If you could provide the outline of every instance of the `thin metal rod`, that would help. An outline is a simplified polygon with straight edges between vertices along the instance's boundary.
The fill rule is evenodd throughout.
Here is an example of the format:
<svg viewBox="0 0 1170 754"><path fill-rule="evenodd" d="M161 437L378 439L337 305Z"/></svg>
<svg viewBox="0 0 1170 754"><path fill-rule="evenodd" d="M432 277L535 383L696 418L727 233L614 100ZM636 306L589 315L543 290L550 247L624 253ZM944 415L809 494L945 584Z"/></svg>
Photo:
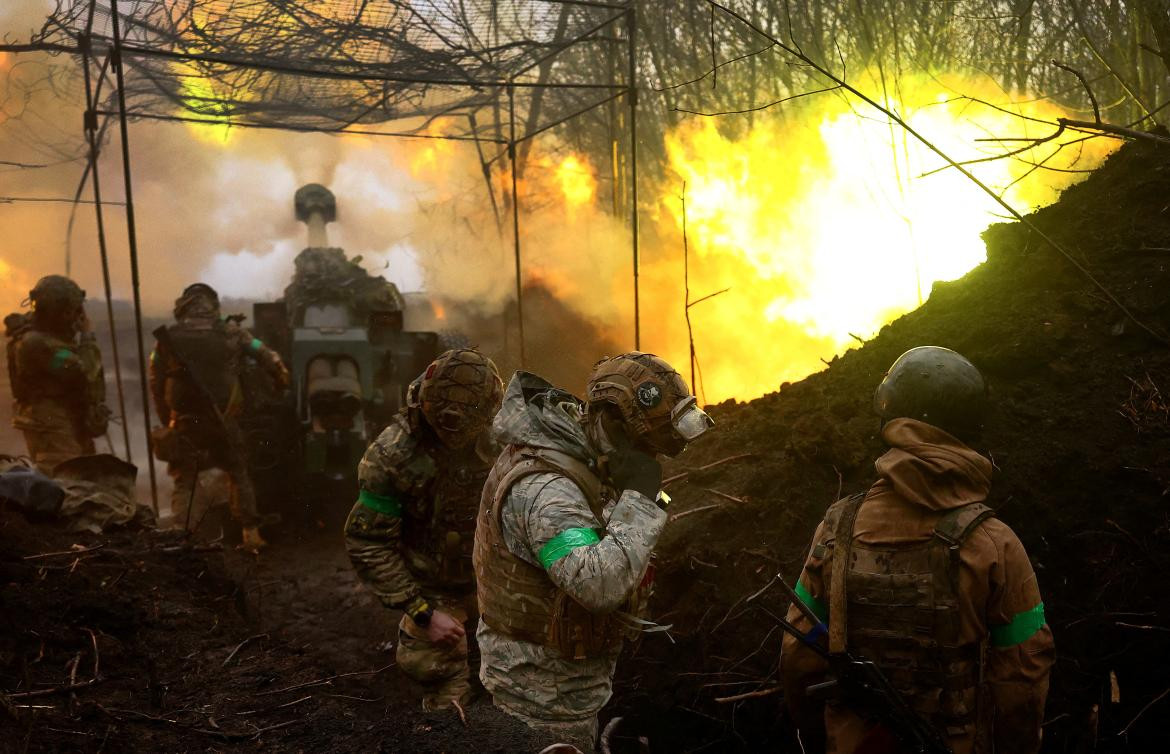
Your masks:
<svg viewBox="0 0 1170 754"><path fill-rule="evenodd" d="M264 124L241 121L148 113L139 111L127 112L127 117L169 122L191 123L244 128L266 129L297 132L348 135L377 136L455 141L477 141L475 136L451 136L405 132L392 132L357 130L346 127L332 128L323 128L285 124ZM507 144L508 140L482 137L478 141L497 143L503 145ZM98 110L97 115L120 115L117 111Z"/></svg>
<svg viewBox="0 0 1170 754"><path fill-rule="evenodd" d="M89 145L89 161L88 170L92 179L93 203L95 210L102 275L111 345L111 355L113 360L119 412L121 419L125 457L128 464L133 462L118 340L114 311L107 241L105 231L101 184L98 166L99 154L99 140L96 121L94 95L90 72L91 61L87 36L82 63L87 106L83 118L83 129ZM87 28L87 35L92 24L96 0L92 0Z"/></svg>
<svg viewBox="0 0 1170 754"><path fill-rule="evenodd" d="M151 432L150 401L144 342L136 228L132 188L132 179L128 133L128 123L125 97L124 62L121 55L121 41L118 0L111 0L110 7L114 43L113 58L117 86L126 208L126 216L132 283L139 368L147 457L153 509L157 517L159 512L158 491Z"/></svg>
<svg viewBox="0 0 1170 754"><path fill-rule="evenodd" d="M514 90L509 87L508 92L510 139L508 150L510 162L513 221L514 253L519 347L520 365L522 369L526 367L526 360L524 328L520 228L519 219L518 173L516 144L515 139L515 113Z"/></svg>
<svg viewBox="0 0 1170 754"><path fill-rule="evenodd" d="M639 351L641 347L640 328L640 295L639 286L640 262L638 200L637 121L636 36L636 9L631 1L628 11L628 72L627 77L629 113L630 149L631 224L632 243L634 303L634 348Z"/></svg>

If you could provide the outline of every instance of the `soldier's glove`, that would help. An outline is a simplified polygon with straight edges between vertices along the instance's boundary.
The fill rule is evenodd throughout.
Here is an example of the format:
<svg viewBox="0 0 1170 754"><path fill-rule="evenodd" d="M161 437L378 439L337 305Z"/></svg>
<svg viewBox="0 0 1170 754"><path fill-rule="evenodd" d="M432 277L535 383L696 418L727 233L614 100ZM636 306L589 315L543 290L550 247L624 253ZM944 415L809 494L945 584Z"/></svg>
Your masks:
<svg viewBox="0 0 1170 754"><path fill-rule="evenodd" d="M608 460L609 474L616 488L623 490L630 489L640 493L652 501L657 498L661 486L662 474L661 466L653 455L631 448L611 456Z"/></svg>

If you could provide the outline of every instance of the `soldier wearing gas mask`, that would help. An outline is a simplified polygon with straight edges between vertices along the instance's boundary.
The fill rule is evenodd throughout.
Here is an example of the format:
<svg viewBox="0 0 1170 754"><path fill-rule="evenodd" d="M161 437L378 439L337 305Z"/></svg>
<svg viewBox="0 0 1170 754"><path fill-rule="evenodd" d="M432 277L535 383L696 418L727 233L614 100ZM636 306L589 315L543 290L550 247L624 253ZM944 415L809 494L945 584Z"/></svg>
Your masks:
<svg viewBox="0 0 1170 754"><path fill-rule="evenodd" d="M638 637L652 581L651 554L666 523L658 455L675 456L713 425L675 369L655 355L633 352L600 361L590 376L585 402L524 371L513 377L493 426L493 438L506 447L493 468L482 493L474 553L481 619L477 635L482 657L480 678L498 707L536 728L554 732L562 741L592 752L597 736L597 713L610 697L617 658L624 640Z"/></svg>
<svg viewBox="0 0 1170 754"><path fill-rule="evenodd" d="M32 311L30 315L13 314L6 319L8 368L15 404L13 425L24 434L30 458L48 475L57 465L70 458L95 453L94 439L106 433L110 413L105 403L105 384L100 352L84 309L85 292L71 279L57 274L41 278L29 294Z"/></svg>
<svg viewBox="0 0 1170 754"><path fill-rule="evenodd" d="M423 687L423 709L441 709L468 702L471 691L466 628L478 615L471 555L480 493L497 452L486 433L502 399L502 384L494 362L474 349L455 349L440 355L408 389L407 405L368 448L359 466L360 493L345 525L345 544L358 576L388 608L402 610L396 653L399 668Z"/></svg>

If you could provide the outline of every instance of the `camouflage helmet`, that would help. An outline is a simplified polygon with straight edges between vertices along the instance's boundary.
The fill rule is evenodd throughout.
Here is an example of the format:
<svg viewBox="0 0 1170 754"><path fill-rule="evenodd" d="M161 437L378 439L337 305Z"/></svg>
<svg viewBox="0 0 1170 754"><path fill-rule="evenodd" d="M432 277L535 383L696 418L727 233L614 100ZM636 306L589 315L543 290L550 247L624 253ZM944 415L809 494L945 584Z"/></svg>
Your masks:
<svg viewBox="0 0 1170 754"><path fill-rule="evenodd" d="M189 317L215 317L219 315L220 306L218 294L210 285L200 282L187 286L175 302L173 313L176 319L181 319Z"/></svg>
<svg viewBox="0 0 1170 754"><path fill-rule="evenodd" d="M605 406L614 406L631 440L643 443L656 452L671 456L677 455L689 443L713 426L712 420L697 406L697 401L678 372L666 361L652 354L631 352L601 360L596 364L588 382L586 403L588 413L596 413Z"/></svg>
<svg viewBox="0 0 1170 754"><path fill-rule="evenodd" d="M950 349L934 346L921 346L906 351L894 362L875 391L873 402L874 410L884 422L897 418L917 419L942 429L961 440L972 439L981 430L987 409L987 388L982 374L967 358Z"/></svg>
<svg viewBox="0 0 1170 754"><path fill-rule="evenodd" d="M444 444L453 448L465 446L476 438L488 425L498 410L502 401L503 387L498 371L492 360L475 349L463 348L446 351L433 361L408 389L408 406L419 411Z"/></svg>
<svg viewBox="0 0 1170 754"><path fill-rule="evenodd" d="M72 279L61 275L50 275L41 278L30 292L28 297L33 309L34 315L49 316L73 314L82 307L86 294Z"/></svg>

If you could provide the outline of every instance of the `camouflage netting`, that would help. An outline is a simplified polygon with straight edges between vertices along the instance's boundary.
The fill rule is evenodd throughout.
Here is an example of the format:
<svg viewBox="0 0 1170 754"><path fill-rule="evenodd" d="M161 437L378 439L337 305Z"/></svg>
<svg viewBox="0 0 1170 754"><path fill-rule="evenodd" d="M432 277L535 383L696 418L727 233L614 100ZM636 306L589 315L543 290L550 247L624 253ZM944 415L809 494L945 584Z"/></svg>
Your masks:
<svg viewBox="0 0 1170 754"><path fill-rule="evenodd" d="M518 135L534 132L561 116L622 90L622 82L593 83L574 79L574 71L557 71L553 89L536 89L531 85L551 83L549 57L573 44L611 46L617 42L625 12L620 6L595 7L551 0L123 0L118 5L128 72L127 107L138 117L206 119L218 123L313 130L333 130L408 120L404 130L460 138L506 140L498 115L508 107L506 82L516 80L517 112L532 112L534 98L544 100L539 123L530 118L519 124ZM92 22L92 52L100 59L114 42L109 0L97 0L91 22L91 0L62 0L36 41L73 48ZM607 33L579 43L573 41L611 20ZM474 115L488 107L494 117Z"/></svg>

